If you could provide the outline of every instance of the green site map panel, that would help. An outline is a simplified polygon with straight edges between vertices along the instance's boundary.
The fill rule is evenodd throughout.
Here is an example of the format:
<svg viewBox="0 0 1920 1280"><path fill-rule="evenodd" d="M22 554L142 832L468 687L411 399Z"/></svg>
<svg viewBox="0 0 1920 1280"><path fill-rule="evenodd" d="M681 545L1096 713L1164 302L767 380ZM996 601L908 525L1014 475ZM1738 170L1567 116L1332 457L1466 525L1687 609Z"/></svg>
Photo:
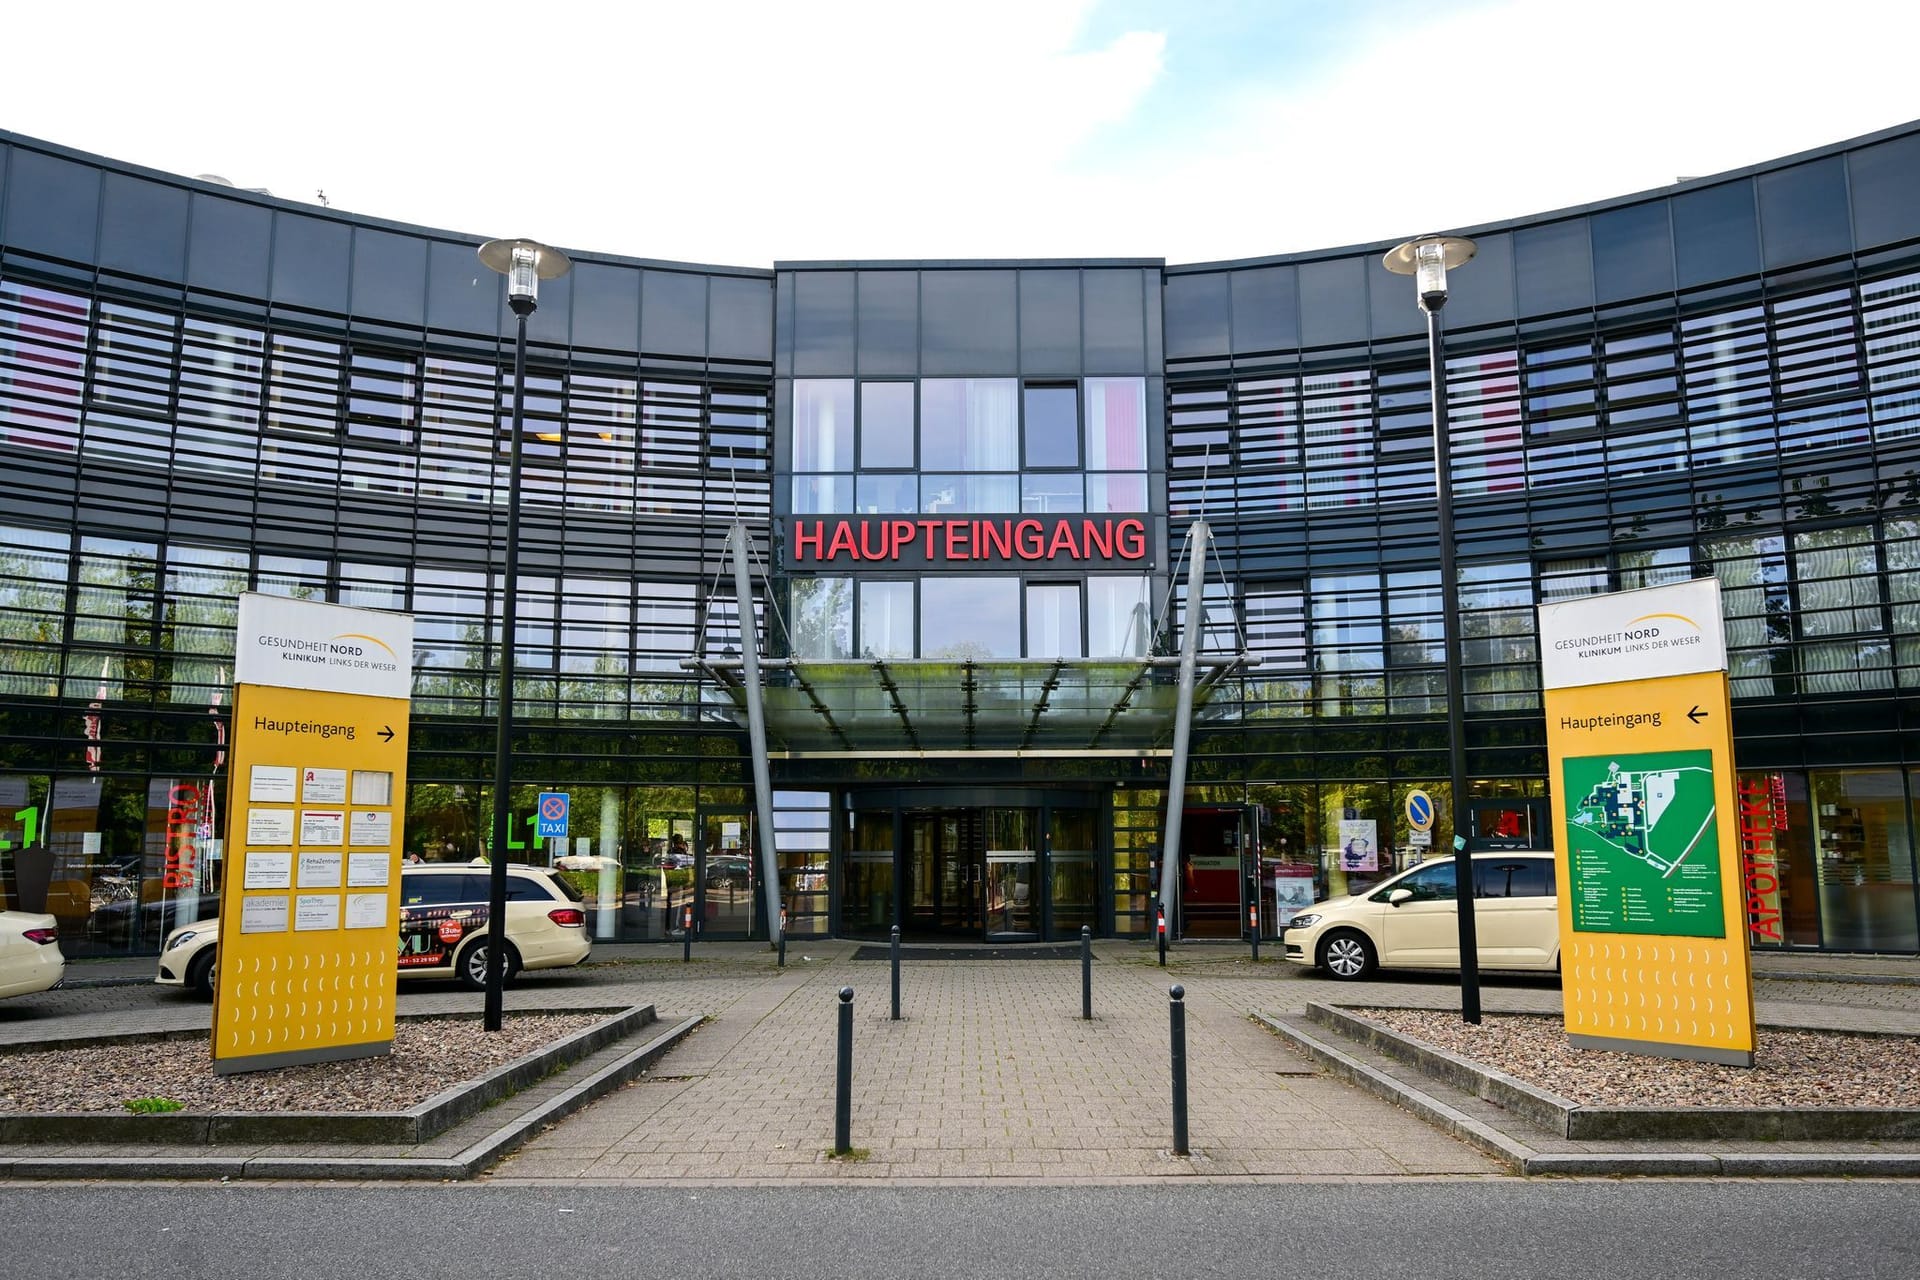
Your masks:
<svg viewBox="0 0 1920 1280"><path fill-rule="evenodd" d="M1708 750L1696 750L1565 758L1563 764L1573 926L1576 931L1720 938L1725 930L1712 756Z"/></svg>

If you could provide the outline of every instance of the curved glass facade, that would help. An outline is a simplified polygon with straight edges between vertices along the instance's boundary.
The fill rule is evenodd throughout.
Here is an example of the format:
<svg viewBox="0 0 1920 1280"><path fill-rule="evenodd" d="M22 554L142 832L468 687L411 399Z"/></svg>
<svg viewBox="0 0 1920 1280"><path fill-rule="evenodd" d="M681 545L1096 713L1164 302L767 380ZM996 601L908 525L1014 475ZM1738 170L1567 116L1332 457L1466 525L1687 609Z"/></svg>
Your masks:
<svg viewBox="0 0 1920 1280"><path fill-rule="evenodd" d="M515 684L515 810L546 788L573 793L574 836L516 856L576 860L601 939L666 938L690 904L711 936L761 936L746 737L724 690L688 662L738 653L743 635L723 540L742 521L764 575L751 613L781 696L808 706L806 662L877 666L869 710L910 720L888 663L944 661L956 742L989 715L1045 717L1048 662L1140 660L1175 652L1186 615L1176 587L1188 525L1204 515L1219 548L1206 573L1205 649L1260 659L1210 687L1195 733L1182 860L1199 904L1208 874L1257 885L1270 929L1281 892L1339 893L1422 855L1400 813L1412 788L1447 797L1441 616L1456 606L1464 639L1470 835L1492 845L1545 843L1545 747L1533 606L1575 595L1715 575L1723 588L1755 945L1918 951L1914 816L1920 657L1920 123L1739 173L1483 228L1443 314L1461 599L1440 599L1426 338L1409 282L1384 270L1380 245L1241 262L793 263L762 271L573 254L575 271L547 285L529 331ZM461 860L486 848L513 352L502 281L476 265L476 237L385 223L151 172L0 133L0 841L3 892L58 914L68 954L147 950L196 907L160 890L170 833L195 824L217 884L235 595L247 589L413 612L418 620L407 848ZM792 933L857 932L894 922L1012 937L1145 932L1168 774L1164 749L1050 750L1005 723L979 749L874 751L775 743L773 833ZM927 561L796 565L793 520L917 521ZM1092 563L1070 540L1025 558L1018 527L1130 518L1146 531L1137 561ZM1114 676L1113 711L1152 704L1163 675ZM1026 678L1001 713L975 682L985 662ZM1370 824L1371 868L1339 855Z"/></svg>

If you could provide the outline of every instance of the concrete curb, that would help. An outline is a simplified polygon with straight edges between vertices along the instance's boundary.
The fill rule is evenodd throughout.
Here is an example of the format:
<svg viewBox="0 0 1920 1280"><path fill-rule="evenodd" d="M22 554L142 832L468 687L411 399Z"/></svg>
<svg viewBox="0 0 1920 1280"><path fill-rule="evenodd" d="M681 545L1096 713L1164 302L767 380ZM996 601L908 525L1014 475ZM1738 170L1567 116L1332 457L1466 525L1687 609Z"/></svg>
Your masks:
<svg viewBox="0 0 1920 1280"><path fill-rule="evenodd" d="M1871 1141L1920 1139L1920 1108L1650 1107L1583 1105L1464 1057L1421 1042L1347 1008L1311 1001L1306 1007L1306 1017L1384 1055L1407 1063L1465 1093L1476 1095L1556 1135L1575 1140Z"/></svg>
<svg viewBox="0 0 1920 1280"><path fill-rule="evenodd" d="M162 1145L300 1143L412 1144L427 1141L481 1110L631 1034L656 1020L652 1005L581 1009L573 1012L609 1015L600 1022L402 1110L354 1112L224 1112L139 1115L115 1113L29 1113L0 1116L0 1144L79 1143ZM419 1015L402 1015L401 1021L431 1020ZM152 1039L182 1039L178 1034L165 1034ZM60 1041L50 1047L71 1047Z"/></svg>
<svg viewBox="0 0 1920 1280"><path fill-rule="evenodd" d="M389 1181L468 1179L475 1177L529 1137L639 1075L700 1024L702 1016L686 1017L646 1042L496 1129L453 1157L307 1156L242 1157L112 1156L0 1158L0 1179L84 1180L97 1179L330 1179Z"/></svg>
<svg viewBox="0 0 1920 1280"><path fill-rule="evenodd" d="M1473 1118L1399 1078L1366 1064L1297 1026L1264 1014L1254 1017L1335 1076L1397 1103L1449 1134L1495 1157L1521 1176L1606 1177L1648 1176L1829 1177L1920 1177L1920 1155L1860 1153L1714 1154L1699 1152L1539 1152L1514 1136Z"/></svg>

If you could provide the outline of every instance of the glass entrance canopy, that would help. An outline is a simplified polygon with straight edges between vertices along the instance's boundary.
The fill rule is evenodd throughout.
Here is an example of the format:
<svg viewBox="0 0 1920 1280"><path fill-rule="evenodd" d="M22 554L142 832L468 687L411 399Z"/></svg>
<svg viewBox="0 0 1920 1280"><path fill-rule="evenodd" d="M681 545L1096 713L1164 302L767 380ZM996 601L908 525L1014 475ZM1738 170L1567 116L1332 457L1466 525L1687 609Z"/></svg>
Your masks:
<svg viewBox="0 0 1920 1280"><path fill-rule="evenodd" d="M1001 754L1137 754L1162 750L1172 741L1177 706L1179 657L1133 659L810 661L761 659L769 754L801 756L980 751ZM748 689L741 659L708 659L687 663L707 676L720 699L746 724ZM1220 684L1246 666L1245 655L1210 656L1197 659L1194 705L1197 714Z"/></svg>

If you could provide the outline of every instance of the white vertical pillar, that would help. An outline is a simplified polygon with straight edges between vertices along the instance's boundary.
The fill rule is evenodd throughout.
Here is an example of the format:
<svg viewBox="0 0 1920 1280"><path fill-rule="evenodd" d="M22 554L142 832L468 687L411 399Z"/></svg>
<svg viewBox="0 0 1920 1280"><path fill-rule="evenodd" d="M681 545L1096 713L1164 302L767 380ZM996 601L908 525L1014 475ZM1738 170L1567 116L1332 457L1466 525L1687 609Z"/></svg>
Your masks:
<svg viewBox="0 0 1920 1280"><path fill-rule="evenodd" d="M602 789L598 849L600 855L598 893L599 910L597 914L595 936L601 940L610 940L615 936L620 907L622 875L618 798L612 787Z"/></svg>

